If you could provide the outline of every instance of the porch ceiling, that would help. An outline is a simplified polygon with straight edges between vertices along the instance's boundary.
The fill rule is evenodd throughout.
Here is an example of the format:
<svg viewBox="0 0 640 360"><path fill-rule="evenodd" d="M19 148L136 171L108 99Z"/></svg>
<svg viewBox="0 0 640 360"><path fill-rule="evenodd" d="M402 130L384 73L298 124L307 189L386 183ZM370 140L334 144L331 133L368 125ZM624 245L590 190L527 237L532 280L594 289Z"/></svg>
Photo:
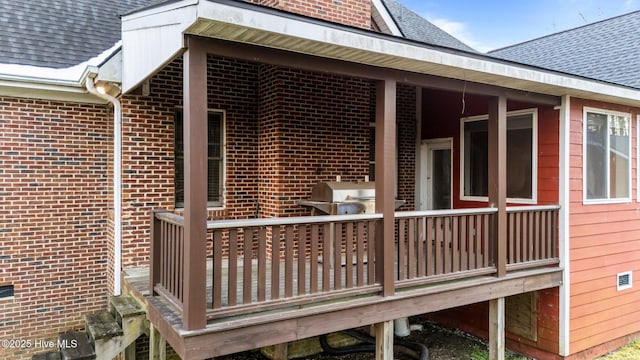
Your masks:
<svg viewBox="0 0 640 360"><path fill-rule="evenodd" d="M397 37L334 24L232 0L185 0L172 2L167 5L140 11L123 17L123 92L130 91L184 51L184 35L195 35L327 58L341 60L383 68L444 77L526 91L557 96L568 95L603 101L611 101L637 106L640 101L639 90L495 59L488 56L432 46Z"/></svg>

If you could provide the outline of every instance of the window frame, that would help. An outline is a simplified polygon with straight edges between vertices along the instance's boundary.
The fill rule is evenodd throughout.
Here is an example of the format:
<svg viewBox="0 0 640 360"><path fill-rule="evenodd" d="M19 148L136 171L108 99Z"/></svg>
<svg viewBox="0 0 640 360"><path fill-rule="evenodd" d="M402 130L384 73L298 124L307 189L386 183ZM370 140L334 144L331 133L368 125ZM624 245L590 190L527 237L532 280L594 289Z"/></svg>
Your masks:
<svg viewBox="0 0 640 360"><path fill-rule="evenodd" d="M516 110L507 112L507 121L509 116L516 116L528 114L532 114L532 125L531 129L532 133L532 175L531 184L532 198L507 198L507 202L517 204L537 204L538 186L538 108L527 108L529 109ZM460 201L488 202L488 196L477 196L465 195L465 147L464 149L465 139L464 135L465 129L464 124L469 122L482 121L488 121L488 114L466 117L460 119L460 153L459 176L460 176L459 193Z"/></svg>
<svg viewBox="0 0 640 360"><path fill-rule="evenodd" d="M632 143L632 128L633 118L631 114L619 111L588 107L583 107L582 128L582 182L583 204L587 205L598 204L615 204L632 202L632 158L633 154ZM610 198L610 186L606 186L607 197L602 199L587 199L587 128L586 124L587 120L587 113L590 112L607 116L607 130L609 127L609 116L625 116L629 118L629 128L628 130L629 142L628 181L628 196L623 198ZM607 172L607 185L609 185L610 177L609 179L610 167L609 156L606 156ZM607 154L609 154L609 142L607 142ZM608 134L606 139L609 139Z"/></svg>
<svg viewBox="0 0 640 360"><path fill-rule="evenodd" d="M207 109L207 126L208 126L210 114L220 114L222 118L221 125L221 154L222 158L221 163L221 180L220 185L221 197L220 201L213 202L207 201L207 210L219 211L226 209L227 191L226 181L227 155L227 127L226 129L227 115L226 110L222 109ZM184 203L178 203L176 200L176 175L177 177L175 162L176 156L175 152L176 148L176 139L175 137L176 131L175 127L178 120L176 116L178 112L182 113L181 121L184 121L184 109L181 107L176 107L174 114L174 139L173 143L174 157L174 173L173 182L174 205L174 209L179 210L184 210ZM210 161L207 153L207 163ZM209 139L207 139L207 146L209 142Z"/></svg>

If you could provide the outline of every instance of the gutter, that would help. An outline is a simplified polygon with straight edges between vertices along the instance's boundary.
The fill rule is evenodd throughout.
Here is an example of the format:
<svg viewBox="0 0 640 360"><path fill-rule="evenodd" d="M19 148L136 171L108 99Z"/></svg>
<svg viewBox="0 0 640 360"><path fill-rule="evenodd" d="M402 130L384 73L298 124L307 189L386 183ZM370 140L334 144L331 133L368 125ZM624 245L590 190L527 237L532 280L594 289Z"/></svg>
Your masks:
<svg viewBox="0 0 640 360"><path fill-rule="evenodd" d="M119 296L121 293L121 275L122 235L122 200L121 151L122 143L121 128L122 116L121 105L118 99L110 95L100 92L95 88L94 79L97 75L97 68L93 68L88 74L86 78L85 85L88 92L113 104L114 108L114 145L113 154L114 158L113 179L113 189L114 193L113 197L114 221L114 296Z"/></svg>

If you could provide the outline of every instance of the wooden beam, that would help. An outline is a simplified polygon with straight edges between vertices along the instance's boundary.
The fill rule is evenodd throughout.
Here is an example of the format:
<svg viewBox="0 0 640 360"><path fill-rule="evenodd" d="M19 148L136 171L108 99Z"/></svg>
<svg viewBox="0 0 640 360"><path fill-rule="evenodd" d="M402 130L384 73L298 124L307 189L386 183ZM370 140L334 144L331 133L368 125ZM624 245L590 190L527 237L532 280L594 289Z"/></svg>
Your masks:
<svg viewBox="0 0 640 360"><path fill-rule="evenodd" d="M491 232L491 251L493 262L497 268L497 277L506 276L507 248L507 225L506 202L507 186L506 179L507 147L507 102L505 97L491 97L489 101L488 138L488 193L489 207L497 208L498 212L492 217Z"/></svg>
<svg viewBox="0 0 640 360"><path fill-rule="evenodd" d="M537 104L553 106L560 105L560 97L556 96L512 89L492 85L405 71L385 68L304 54L269 48L243 43L239 43L216 39L207 39L207 49L210 54L244 60L294 68L316 72L322 72L357 77L374 80L392 79L399 83L428 88L473 94L492 96L503 96L511 100Z"/></svg>
<svg viewBox="0 0 640 360"><path fill-rule="evenodd" d="M383 214L383 219L377 222L375 243L376 251L375 265L376 269L376 281L383 285L383 296L389 296L395 293L394 274L395 206L395 183L397 176L395 172L396 146L396 83L392 80L376 82L376 107L375 162L376 166L375 187L376 194L375 205L376 212Z"/></svg>
<svg viewBox="0 0 640 360"><path fill-rule="evenodd" d="M428 287L418 291L404 291L392 297L376 297L350 301L348 306L343 307L336 303L329 304L321 308L317 307L279 312L262 316L253 316L226 324L210 325L206 331L192 332L184 337L175 332L180 320L172 318L173 309L161 301L151 300L148 308L149 320L166 335L167 340L182 358L202 358L215 357L252 349L367 325L367 323L378 323L395 319L452 308L522 293L525 280L534 280L530 284L537 284L538 288L530 288L525 291L533 291L561 285L562 270L557 268L522 272L501 278L487 277L473 280Z"/></svg>
<svg viewBox="0 0 640 360"><path fill-rule="evenodd" d="M166 340L151 323L150 328L150 335L149 342L150 340L149 357L150 360L166 360Z"/></svg>
<svg viewBox="0 0 640 360"><path fill-rule="evenodd" d="M503 298L493 299L489 301L489 360L505 360L505 298Z"/></svg>
<svg viewBox="0 0 640 360"><path fill-rule="evenodd" d="M184 208L185 219L184 234L185 238L184 249L184 288L183 321L184 327L188 330L200 329L206 327L206 282L207 192L207 75L206 54L202 41L192 38L188 38L188 48L183 56L184 62L184 127L184 171L185 175L184 194L185 203Z"/></svg>
<svg viewBox="0 0 640 360"><path fill-rule="evenodd" d="M288 343L279 343L281 344L276 344L274 347L274 351L273 360L287 360L288 358Z"/></svg>
<svg viewBox="0 0 640 360"><path fill-rule="evenodd" d="M421 189L421 172L426 169L422 169L422 161L424 160L421 155L422 139L422 125L423 103L423 91L422 87L416 87L415 91L416 95L416 107L415 111L416 120L415 129L416 133L415 156L414 155L415 163L415 174L414 197L414 210L419 210L426 209L426 204L422 204L422 198L426 189Z"/></svg>
<svg viewBox="0 0 640 360"><path fill-rule="evenodd" d="M376 340L375 351L375 360L393 360L394 333L393 326L393 320L375 324L375 336Z"/></svg>

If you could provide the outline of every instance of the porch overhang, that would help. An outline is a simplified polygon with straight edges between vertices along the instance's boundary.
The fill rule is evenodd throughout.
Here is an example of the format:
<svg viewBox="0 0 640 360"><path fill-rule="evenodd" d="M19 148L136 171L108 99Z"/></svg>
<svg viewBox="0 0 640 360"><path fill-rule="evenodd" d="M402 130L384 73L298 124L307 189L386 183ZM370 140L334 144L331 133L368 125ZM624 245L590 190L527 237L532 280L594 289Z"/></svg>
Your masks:
<svg viewBox="0 0 640 360"><path fill-rule="evenodd" d="M555 96L570 95L589 99L637 105L640 100L640 90L496 59L486 55L434 46L376 32L340 25L234 0L183 0L170 2L123 16L122 22L123 50L123 93L131 91L182 53L185 47L185 35L193 35L325 58L411 73L423 74Z"/></svg>

